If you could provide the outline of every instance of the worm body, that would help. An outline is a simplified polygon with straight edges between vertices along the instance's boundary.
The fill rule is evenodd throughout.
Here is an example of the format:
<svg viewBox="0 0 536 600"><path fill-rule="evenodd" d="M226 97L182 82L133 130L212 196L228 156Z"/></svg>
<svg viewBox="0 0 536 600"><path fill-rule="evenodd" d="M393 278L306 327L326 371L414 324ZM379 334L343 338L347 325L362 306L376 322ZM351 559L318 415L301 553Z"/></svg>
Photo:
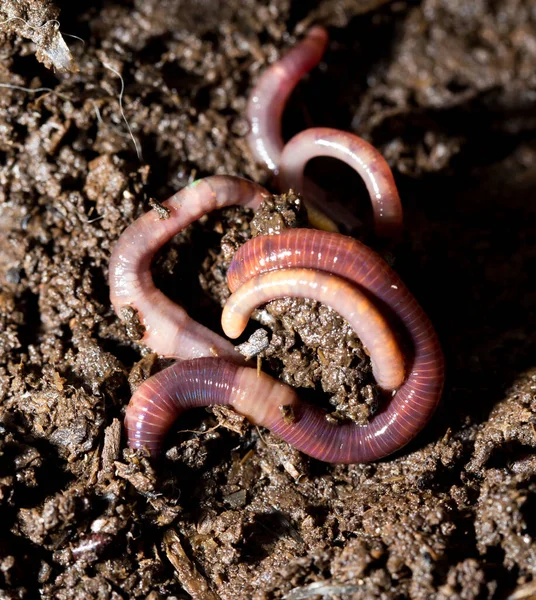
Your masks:
<svg viewBox="0 0 536 600"><path fill-rule="evenodd" d="M369 144L357 136L346 132L327 128L312 128L298 134L285 145L281 133L281 121L285 105L292 91L302 77L319 63L327 45L328 35L324 28L317 26L310 29L305 38L277 62L264 72L250 94L247 107L247 116L250 122L249 145L256 158L276 174L278 187L283 190L292 188L304 195L310 220L314 227L334 232L338 230L336 222L350 230L361 223L355 216L338 202L329 202L326 192L302 175L306 165L312 158L324 156L335 157L352 166L364 180L372 201L376 233L382 236L399 235L402 224L402 210L396 186L390 169L383 157Z"/></svg>
<svg viewBox="0 0 536 600"><path fill-rule="evenodd" d="M301 451L317 459L334 463L353 463L377 460L401 448L417 434L428 421L438 404L443 387L444 363L438 340L428 318L395 273L374 252L355 240L334 234L310 230L291 230L276 236L258 237L246 243L237 253L229 271L229 283L232 290L247 285L248 280L258 284L261 275L279 275L274 269L314 269L335 273L353 284L367 289L369 294L384 302L406 328L413 345L413 356L408 377L383 409L368 426L360 427L353 424L334 424L325 419L325 414L321 409L300 401L295 391L263 373L219 359L207 358L178 362L144 382L134 394L127 409L126 422L130 446L145 447L155 456L159 451L165 434L181 412L189 408L214 405L229 405L253 423L264 426ZM310 271L310 277L319 276L315 271Z"/></svg>
<svg viewBox="0 0 536 600"><path fill-rule="evenodd" d="M228 176L213 176L195 182L162 203L170 211L168 219L160 219L155 211L148 212L131 224L121 235L112 253L109 272L110 296L116 313L121 317L121 308L133 307L145 329L142 341L154 351L163 355L186 359L214 355L237 361L239 357L231 343L189 317L185 310L173 302L155 287L150 270L152 260L156 252L175 235L205 214L213 210L237 204L256 209L265 195L269 195L264 188L246 180Z"/></svg>
<svg viewBox="0 0 536 600"><path fill-rule="evenodd" d="M217 405L231 405L236 411L245 416L253 423L271 428L275 428L282 415L279 406L294 406L299 402L296 393L289 387L262 373L258 374L256 370L239 366L220 359L208 358L201 358L193 360L178 362L158 373L140 385L132 397L127 408L125 422L130 446L137 448L145 447L154 455L158 454L164 437L173 423L184 410L197 407Z"/></svg>
<svg viewBox="0 0 536 600"><path fill-rule="evenodd" d="M309 297L331 306L347 319L370 352L375 379L384 390L392 391L392 396L367 427L329 422L323 410L301 401L293 389L256 370L240 365L232 344L196 322L154 286L149 266L156 252L175 235L207 212L235 204L256 208L267 194L264 188L240 178L217 176L195 182L163 203L170 217L162 220L151 210L124 231L112 254L109 277L112 303L118 315L125 307L134 307L145 329L143 341L158 353L183 359L144 382L133 395L127 409L125 422L131 447L147 447L153 456L159 452L164 436L182 411L199 406L229 405L252 422L266 427L296 448L317 459L335 463L353 463L374 461L395 452L416 436L432 416L440 400L444 378L444 358L436 335L429 319L400 279L376 253L354 239L332 233L309 230L290 230L275 236L261 236L249 241L237 252L228 272L228 283L233 294L225 307L222 322L224 331L234 338L241 334L252 310L260 304L282 296ZM303 176L307 162L317 156L334 156L352 166L364 180L372 200L376 232L381 235L398 235L402 225L402 210L394 181L387 163L371 145L354 135L326 128L309 129L297 135L283 148L281 117L286 101L299 79L319 62L327 44L327 33L322 27L313 27L302 41L260 78L247 106L252 129L248 140L256 157L278 176L280 185L302 191L313 206L312 218L330 230L333 226L322 212L351 225L358 221L337 204L321 204L325 195ZM406 331L413 353L405 365L396 337L377 304L383 305Z"/></svg>
<svg viewBox="0 0 536 600"><path fill-rule="evenodd" d="M247 107L247 116L250 123L250 132L248 138L249 145L258 160L266 165L274 174L278 171L283 142L281 131L281 120L284 108L288 99L294 88L302 77L319 63L327 45L328 37L326 30L318 26L311 28L304 39L293 48L281 59L264 72L251 92Z"/></svg>
<svg viewBox="0 0 536 600"><path fill-rule="evenodd" d="M371 199L376 233L382 237L396 236L400 234L402 227L402 206L390 167L380 153L366 141L351 133L329 128L311 128L295 135L284 147L280 161L280 180L284 188L291 188L301 193L306 193L309 202L313 201L318 192L304 181L304 170L306 165L313 157L326 156L337 158L355 169L364 181Z"/></svg>
<svg viewBox="0 0 536 600"><path fill-rule="evenodd" d="M328 449L322 460L330 462L365 462L383 457L402 447L414 437L430 419L440 400L444 379L444 358L435 332L427 316L399 278L377 254L356 240L336 234L311 230L291 230L278 235L258 237L244 244L237 253L228 271L228 284L232 292L249 280L271 270L302 268L324 271L343 277L366 290L370 296L385 304L404 327L412 343L413 355L407 378L390 400L387 406L366 427L341 426L341 431L348 432L343 442L338 428L335 434L327 422L314 411L303 408L300 420L291 428L284 428L284 439L295 446L302 441L301 427L309 427Z"/></svg>
<svg viewBox="0 0 536 600"><path fill-rule="evenodd" d="M392 329L372 302L358 289L347 280L327 273L311 269L281 269L260 274L250 279L238 288L227 301L222 314L222 326L225 333L232 338L238 337L246 327L251 312L258 306L276 298L287 297L311 298L330 306L346 319L362 341L370 355L375 379L383 390L395 390L402 384L404 377L404 359Z"/></svg>

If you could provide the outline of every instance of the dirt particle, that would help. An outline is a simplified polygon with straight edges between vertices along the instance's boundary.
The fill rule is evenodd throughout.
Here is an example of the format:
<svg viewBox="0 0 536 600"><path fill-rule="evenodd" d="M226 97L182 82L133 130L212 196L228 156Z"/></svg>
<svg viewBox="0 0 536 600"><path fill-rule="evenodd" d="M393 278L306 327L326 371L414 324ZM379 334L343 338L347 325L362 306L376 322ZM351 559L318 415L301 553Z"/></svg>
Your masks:
<svg viewBox="0 0 536 600"><path fill-rule="evenodd" d="M138 341L142 339L145 333L145 328L140 321L137 310L133 307L129 306L125 306L120 308L120 317L125 326L127 336L134 341Z"/></svg>
<svg viewBox="0 0 536 600"><path fill-rule="evenodd" d="M278 407L280 408L279 409L283 419L286 424L291 424L295 422L296 418L293 407L290 405L282 405Z"/></svg>
<svg viewBox="0 0 536 600"><path fill-rule="evenodd" d="M169 218L171 212L169 208L165 207L164 205L153 198L150 198L148 202L151 208L158 214L158 219L165 220Z"/></svg>

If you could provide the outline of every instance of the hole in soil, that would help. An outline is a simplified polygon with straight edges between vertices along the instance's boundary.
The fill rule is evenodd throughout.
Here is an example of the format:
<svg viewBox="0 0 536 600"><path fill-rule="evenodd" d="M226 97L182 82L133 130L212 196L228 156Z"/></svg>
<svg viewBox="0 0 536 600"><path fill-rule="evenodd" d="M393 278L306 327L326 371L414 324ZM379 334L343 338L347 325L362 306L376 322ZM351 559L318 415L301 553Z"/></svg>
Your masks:
<svg viewBox="0 0 536 600"><path fill-rule="evenodd" d="M299 543L304 542L295 526L292 523L289 516L279 510L274 512L262 514L257 514L253 523L248 525L244 529L244 534L245 542L242 548L242 557L247 562L257 562L270 555L273 551L273 547L279 539L286 537L290 538Z"/></svg>
<svg viewBox="0 0 536 600"><path fill-rule="evenodd" d="M464 92L468 90L469 89L469 85L461 82L455 79L452 79L447 85L447 90L456 95Z"/></svg>
<svg viewBox="0 0 536 600"><path fill-rule="evenodd" d="M353 168L337 159L329 157L319 157L313 159L306 165L305 174L327 194L327 201L339 203L360 220L364 222L364 231L373 231L372 218L372 206L369 193L363 180Z"/></svg>
<svg viewBox="0 0 536 600"><path fill-rule="evenodd" d="M512 441L494 449L484 465L486 468L499 469L510 467L513 463L517 463L522 469L522 464L524 460L529 458L534 455L534 448L525 445L517 441Z"/></svg>
<svg viewBox="0 0 536 600"><path fill-rule="evenodd" d="M93 297L101 304L107 308L110 304L110 299L108 283L105 277L102 269L90 266L89 271L91 279L93 293Z"/></svg>
<svg viewBox="0 0 536 600"><path fill-rule="evenodd" d="M210 106L211 88L207 87L202 87L197 90L195 99L195 103L199 112L203 112L207 110Z"/></svg>
<svg viewBox="0 0 536 600"><path fill-rule="evenodd" d="M60 82L52 70L48 70L40 63L36 59L35 55L31 54L24 56L17 54L13 58L13 64L11 71L14 73L20 74L28 84L22 86L27 87L32 87L28 85L34 77L39 77L39 85L34 87L46 87L54 89ZM28 94L33 98L36 94Z"/></svg>
<svg viewBox="0 0 536 600"><path fill-rule="evenodd" d="M297 24L303 20L311 11L318 3L317 0L302 0L299 2L291 2L287 26L288 31L293 31Z"/></svg>
<svg viewBox="0 0 536 600"><path fill-rule="evenodd" d="M158 62L159 62L162 56L167 50L167 45L163 37L153 37L147 41L146 45L137 55L138 59L141 63L153 65Z"/></svg>
<svg viewBox="0 0 536 600"><path fill-rule="evenodd" d="M197 87L200 83L200 78L196 75L188 72L181 67L175 62L166 62L162 68L161 73L163 79L166 84L171 90L175 90L181 93L186 89Z"/></svg>
<svg viewBox="0 0 536 600"><path fill-rule="evenodd" d="M533 495L529 495L527 500L522 507L521 512L525 520L526 526L526 530L529 535L533 540L536 533L536 500Z"/></svg>
<svg viewBox="0 0 536 600"><path fill-rule="evenodd" d="M140 360L140 356L139 351L125 343L109 338L99 337L99 343L102 347L104 351L108 352L114 356L125 365L132 365Z"/></svg>
<svg viewBox="0 0 536 600"><path fill-rule="evenodd" d="M41 325L38 296L27 290L21 296L19 309L25 316L24 324L18 329L18 337L22 348L26 348L29 344L38 344Z"/></svg>
<svg viewBox="0 0 536 600"><path fill-rule="evenodd" d="M305 511L314 519L316 527L322 527L330 513L328 506L310 505Z"/></svg>

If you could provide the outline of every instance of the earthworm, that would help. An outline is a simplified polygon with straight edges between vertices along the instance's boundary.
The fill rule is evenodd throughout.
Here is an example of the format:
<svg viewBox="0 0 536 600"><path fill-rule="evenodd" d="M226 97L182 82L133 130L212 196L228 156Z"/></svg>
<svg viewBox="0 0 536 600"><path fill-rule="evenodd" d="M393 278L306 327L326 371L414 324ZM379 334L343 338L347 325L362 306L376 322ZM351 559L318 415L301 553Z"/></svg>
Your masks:
<svg viewBox="0 0 536 600"><path fill-rule="evenodd" d="M277 236L260 236L249 241L241 247L234 257L227 274L229 287L233 292L250 280L268 271L300 268L324 271L346 279L365 290L369 296L375 298L389 309L406 331L412 344L413 355L406 380L394 394L384 409L365 427L343 426L335 430L311 408L301 409L304 416L291 426L285 425L282 437L291 444L301 449L300 444L307 443L307 435L314 435L321 441L326 452L320 458L329 462L364 462L385 456L402 447L416 435L430 419L440 400L444 379L444 358L434 329L425 313L400 279L376 253L358 241L342 235L319 231L295 229L283 232ZM314 422L316 429L304 429Z"/></svg>
<svg viewBox="0 0 536 600"><path fill-rule="evenodd" d="M121 317L126 308L134 308L145 330L142 341L157 353L182 359L187 359L214 355L237 361L242 360L231 343L189 317L185 310L173 302L155 287L150 270L151 262L156 252L175 235L205 214L213 210L236 204L256 209L268 193L263 187L243 179L229 176L213 176L194 182L165 201L163 205L169 212L168 218L160 218L156 211L147 212L128 227L121 235L111 255L109 273L110 297L116 313Z"/></svg>
<svg viewBox="0 0 536 600"><path fill-rule="evenodd" d="M264 72L253 89L249 97L247 107L247 116L250 123L250 132L247 139L250 147L259 162L264 163L272 171L277 174L282 150L284 145L281 133L281 120L284 108L291 93L304 74L308 72L318 64L325 50L328 40L328 33L323 27L314 26L308 32L305 38L293 48L282 58Z"/></svg>
<svg viewBox="0 0 536 600"><path fill-rule="evenodd" d="M396 390L404 381L404 359L392 329L380 312L366 295L345 279L324 272L311 269L281 269L260 274L250 279L238 288L226 302L222 315L222 327L227 337L236 338L244 331L253 309L276 298L287 297L310 298L329 306L347 320L365 346L371 359L374 378L383 390Z"/></svg>
<svg viewBox="0 0 536 600"><path fill-rule="evenodd" d="M277 177L278 186L282 189L292 188L304 195L312 224L323 229L335 231L334 220L351 229L360 223L352 213L336 202L328 202L326 192L303 176L305 166L313 157L328 156L338 158L353 167L364 180L372 201L376 233L381 236L396 236L400 233L402 224L402 210L395 182L387 162L371 145L354 134L327 128L312 128L298 134L285 145L281 133L281 121L284 108L289 96L301 77L318 64L327 46L328 34L324 28L315 25L308 32L306 37L277 62L264 72L250 94L247 107L247 116L250 122L249 145L256 158L267 166Z"/></svg>
<svg viewBox="0 0 536 600"><path fill-rule="evenodd" d="M133 395L126 410L125 424L130 446L136 448L146 447L154 457L159 452L165 435L173 423L182 412L190 408L215 405L230 405L239 413L247 417L253 423L274 429L283 416L279 406L292 406L298 403L297 396L293 389L263 373L258 374L256 369L248 368L220 359L210 358L201 358L193 360L180 361L154 375L139 386Z"/></svg>
<svg viewBox="0 0 536 600"><path fill-rule="evenodd" d="M247 137L248 145L256 158L277 176L284 144L281 131L281 120L286 103L294 88L303 76L318 64L325 50L328 39L327 31L322 26L314 26L308 32L305 38L278 61L263 73L249 95L246 112L250 125L250 131ZM313 226L331 231L339 231L333 220L337 219L353 227L359 223L355 216L339 205L332 205L321 202L326 197L322 190L309 181L307 197L311 196L311 202L306 202L310 220Z"/></svg>
<svg viewBox="0 0 536 600"><path fill-rule="evenodd" d="M280 161L280 179L284 188L291 188L300 193L306 192L309 185L304 180L304 168L311 159L320 156L328 156L337 158L355 169L365 182L372 204L376 234L383 237L394 237L400 235L402 228L402 208L396 185L390 168L381 154L370 144L354 134L330 128L311 128L297 134L284 147ZM310 201L314 195L314 191L306 196Z"/></svg>
<svg viewBox="0 0 536 600"><path fill-rule="evenodd" d="M229 405L253 423L265 427L301 451L317 459L334 463L353 463L377 460L399 449L414 438L431 417L440 399L444 377L444 359L435 333L426 315L398 277L377 254L356 240L335 234L311 230L289 230L277 236L261 236L247 242L237 253L229 270L228 283L232 290L256 280L258 276L276 269L314 269L333 273L366 290L386 305L405 327L413 345L413 356L408 377L386 405L365 428L350 423L335 424L327 420L322 410L300 400L294 390L263 373L219 359L203 358L176 363L144 382L135 392L127 408L126 423L130 445L139 448L146 447L154 456L159 452L165 434L181 412L189 408L216 405Z"/></svg>

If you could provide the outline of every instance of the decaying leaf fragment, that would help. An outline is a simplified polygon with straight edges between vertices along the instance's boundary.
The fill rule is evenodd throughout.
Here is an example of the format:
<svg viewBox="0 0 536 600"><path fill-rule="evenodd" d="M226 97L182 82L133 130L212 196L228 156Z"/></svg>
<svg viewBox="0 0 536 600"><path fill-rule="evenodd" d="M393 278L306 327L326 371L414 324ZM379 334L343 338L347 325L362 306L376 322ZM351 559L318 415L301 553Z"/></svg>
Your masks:
<svg viewBox="0 0 536 600"><path fill-rule="evenodd" d="M14 33L19 36L30 40L36 45L36 58L46 66L60 72L78 72L79 68L72 55L59 30L59 23L58 18L60 10L49 0L3 0L0 4L0 37L4 34L10 34Z"/></svg>

